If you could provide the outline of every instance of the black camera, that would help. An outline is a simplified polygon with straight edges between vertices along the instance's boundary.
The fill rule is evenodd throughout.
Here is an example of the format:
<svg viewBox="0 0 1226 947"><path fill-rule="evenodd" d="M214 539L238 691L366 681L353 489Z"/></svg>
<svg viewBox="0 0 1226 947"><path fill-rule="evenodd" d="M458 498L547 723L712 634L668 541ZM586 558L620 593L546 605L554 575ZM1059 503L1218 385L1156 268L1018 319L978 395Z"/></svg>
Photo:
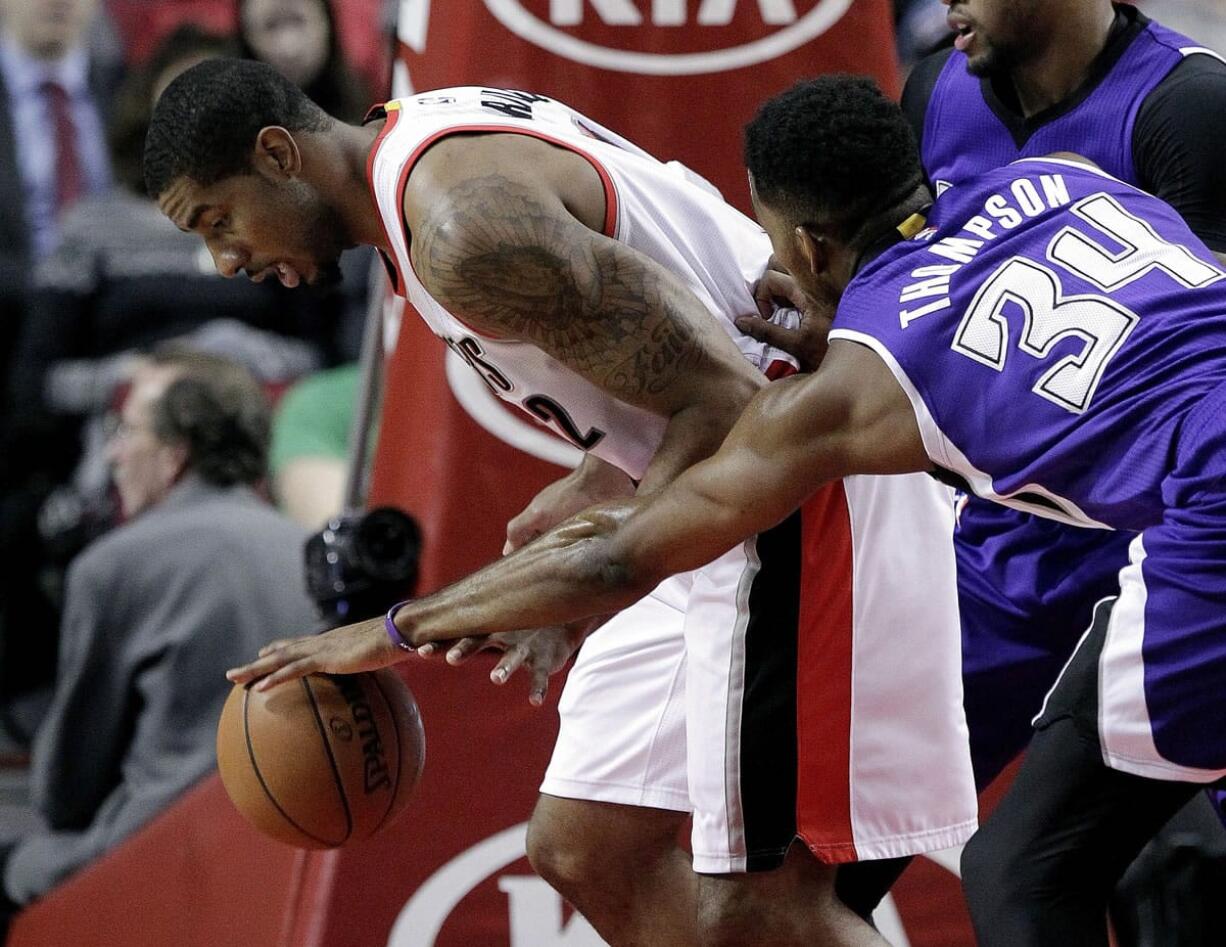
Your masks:
<svg viewBox="0 0 1226 947"><path fill-rule="evenodd" d="M346 623L376 616L398 601L410 597L415 591L421 547L421 533L417 522L405 512L393 507L379 507L363 513L347 513L329 521L322 529L307 540L304 549L307 585L309 593L320 609L325 620L335 624Z"/></svg>

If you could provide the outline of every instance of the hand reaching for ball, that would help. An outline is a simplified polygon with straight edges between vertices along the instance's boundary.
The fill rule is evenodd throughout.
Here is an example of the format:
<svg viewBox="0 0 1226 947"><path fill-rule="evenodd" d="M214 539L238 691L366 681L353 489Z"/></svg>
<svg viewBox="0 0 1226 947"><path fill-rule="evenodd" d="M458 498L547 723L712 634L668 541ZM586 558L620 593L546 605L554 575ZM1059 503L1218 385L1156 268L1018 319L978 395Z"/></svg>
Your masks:
<svg viewBox="0 0 1226 947"><path fill-rule="evenodd" d="M386 667L406 659L412 653L395 646L387 635L384 619L380 617L331 630L322 634L274 641L260 650L258 658L246 665L227 671L226 676L232 682L245 685L255 681L254 689L264 691L283 683L315 673L348 674Z"/></svg>

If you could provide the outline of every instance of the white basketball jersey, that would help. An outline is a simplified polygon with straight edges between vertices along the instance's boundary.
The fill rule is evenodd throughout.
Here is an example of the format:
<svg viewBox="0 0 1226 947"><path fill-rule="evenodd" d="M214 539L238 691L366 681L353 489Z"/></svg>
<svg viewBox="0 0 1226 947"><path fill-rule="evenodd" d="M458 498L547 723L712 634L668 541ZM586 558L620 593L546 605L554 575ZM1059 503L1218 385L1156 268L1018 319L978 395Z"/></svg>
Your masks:
<svg viewBox="0 0 1226 947"><path fill-rule="evenodd" d="M762 369L785 356L737 331L731 320L757 311L751 289L764 270L771 252L768 238L758 225L726 203L710 184L677 162L662 163L625 139L558 102L536 94L462 86L386 103L386 122L372 150L368 165L369 182L393 251L398 280L397 293L407 299L435 333L472 366L499 397L518 406L569 441L638 478L644 473L662 438L666 419L619 401L532 344L482 335L451 313L427 292L414 273L402 210L405 185L414 164L430 145L451 134L481 132L525 134L572 150L589 161L604 182L606 201L605 233L642 252L673 273L700 299L749 360Z"/></svg>

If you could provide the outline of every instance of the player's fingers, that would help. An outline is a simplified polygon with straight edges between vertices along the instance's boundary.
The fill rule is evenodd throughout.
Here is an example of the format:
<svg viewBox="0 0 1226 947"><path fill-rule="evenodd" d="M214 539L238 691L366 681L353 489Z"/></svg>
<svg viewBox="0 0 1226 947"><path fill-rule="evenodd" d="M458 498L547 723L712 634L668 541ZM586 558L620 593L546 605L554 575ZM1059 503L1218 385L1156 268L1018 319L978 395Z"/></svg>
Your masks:
<svg viewBox="0 0 1226 947"><path fill-rule="evenodd" d="M446 660L448 664L455 666L461 665L474 655L486 648L491 646L488 638L466 637L453 644L446 652Z"/></svg>
<svg viewBox="0 0 1226 947"><path fill-rule="evenodd" d="M300 678L320 670L318 660L313 657L305 657L286 664L260 680L253 686L256 691L266 691L281 684Z"/></svg>
<svg viewBox="0 0 1226 947"><path fill-rule="evenodd" d="M275 670L284 663L283 656L276 653L271 653L242 666L228 670L226 674L227 679L236 684L246 684Z"/></svg>
<svg viewBox="0 0 1226 947"><path fill-rule="evenodd" d="M755 288L755 296L759 310L764 317L769 317L776 305L781 302L800 308L804 308L805 298L792 276L775 270L767 270L759 281Z"/></svg>
<svg viewBox="0 0 1226 947"><path fill-rule="evenodd" d="M490 675L491 681L496 684L504 684L526 660L528 654L527 649L522 646L518 646L508 650L495 666Z"/></svg>
<svg viewBox="0 0 1226 947"><path fill-rule="evenodd" d="M781 326L759 317L743 316L736 319L735 324L739 330L758 341L764 342L789 354L796 355L803 345L805 337L801 330Z"/></svg>
<svg viewBox="0 0 1226 947"><path fill-rule="evenodd" d="M258 655L262 657L272 652L288 646L298 639L284 638L272 641L265 645L258 651Z"/></svg>
<svg viewBox="0 0 1226 947"><path fill-rule="evenodd" d="M519 548L541 534L540 521L539 517L535 513L531 514L522 514L508 523L506 543L504 547L504 554Z"/></svg>
<svg viewBox="0 0 1226 947"><path fill-rule="evenodd" d="M529 695L529 702L534 706L540 707L544 702L548 689L550 673L548 667L536 666L532 669L533 677Z"/></svg>
<svg viewBox="0 0 1226 947"><path fill-rule="evenodd" d="M414 653L426 657L431 657L446 653L452 647L456 644L457 639L439 639L441 640L430 641L414 647Z"/></svg>

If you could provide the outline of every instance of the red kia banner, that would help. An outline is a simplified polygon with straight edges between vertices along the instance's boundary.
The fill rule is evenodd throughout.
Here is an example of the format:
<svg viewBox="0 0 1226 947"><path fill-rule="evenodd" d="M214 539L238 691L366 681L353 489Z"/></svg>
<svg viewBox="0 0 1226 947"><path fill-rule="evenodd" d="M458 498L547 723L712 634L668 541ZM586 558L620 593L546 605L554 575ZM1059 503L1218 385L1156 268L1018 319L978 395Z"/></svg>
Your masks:
<svg viewBox="0 0 1226 947"><path fill-rule="evenodd" d="M834 71L873 75L889 95L899 92L889 1L877 0L483 0L402 0L399 19L400 89L413 92L455 85L488 85L539 92L558 99L624 135L662 159L678 159L712 181L733 204L748 210L748 197L740 162L741 130L762 100L805 77Z"/></svg>
<svg viewBox="0 0 1226 947"><path fill-rule="evenodd" d="M716 184L731 202L747 210L748 194L740 159L741 129L762 100L808 75L838 71L872 74L891 95L899 90L887 0L423 0L401 0L394 92L401 95L455 85L485 85L542 92L575 107L664 159L679 159ZM414 673L431 742L422 804L432 820L427 833L404 834L393 866L340 857L327 925L333 937L382 915L396 890L403 906L389 933L388 947L484 945L597 947L600 938L521 861L523 826L556 729L554 713L506 715L505 694L493 702L483 673L454 673L448 682ZM390 353L371 502L400 504L420 518L425 536L424 589L434 588L499 555L506 524L541 487L578 459L574 449L496 399L485 384L428 332L411 310L405 313ZM915 868L880 914L882 929L897 946L971 944L956 877L956 852ZM464 737L435 741L432 721ZM479 809L472 807L473 786L490 788Z"/></svg>

